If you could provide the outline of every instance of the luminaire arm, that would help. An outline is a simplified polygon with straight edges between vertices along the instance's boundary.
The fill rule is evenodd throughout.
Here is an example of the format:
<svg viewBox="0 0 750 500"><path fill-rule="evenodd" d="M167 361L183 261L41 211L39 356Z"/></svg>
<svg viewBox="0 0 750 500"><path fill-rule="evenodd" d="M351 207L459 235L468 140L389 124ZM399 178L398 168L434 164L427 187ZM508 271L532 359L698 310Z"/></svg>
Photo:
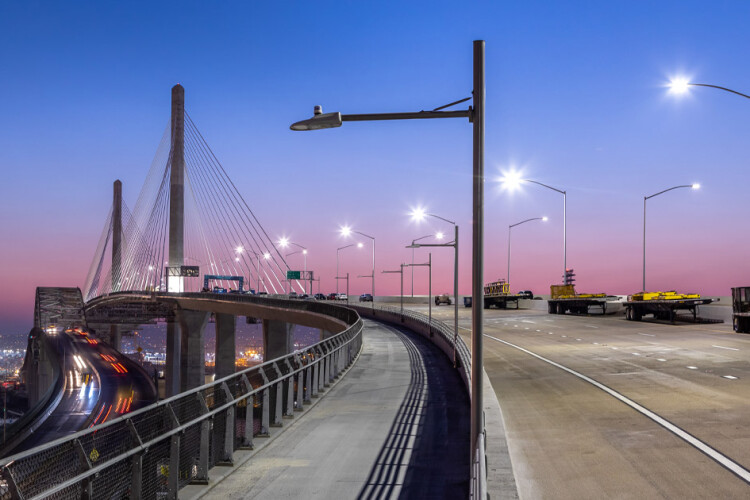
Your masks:
<svg viewBox="0 0 750 500"><path fill-rule="evenodd" d="M709 87L721 90L738 95L742 97L750 99L750 95L747 95L737 91L724 87L710 84L692 83L688 83L688 85L693 86Z"/></svg>

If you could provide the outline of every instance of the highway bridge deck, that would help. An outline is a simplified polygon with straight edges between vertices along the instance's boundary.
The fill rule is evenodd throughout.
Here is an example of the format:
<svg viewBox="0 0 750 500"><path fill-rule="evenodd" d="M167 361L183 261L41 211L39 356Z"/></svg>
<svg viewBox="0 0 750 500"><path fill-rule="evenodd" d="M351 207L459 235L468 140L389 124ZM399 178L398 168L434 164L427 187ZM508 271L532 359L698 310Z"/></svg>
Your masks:
<svg viewBox="0 0 750 500"><path fill-rule="evenodd" d="M323 404L317 405L248 461L209 490L192 485L179 493L182 498L284 498L395 498L399 496L429 498L463 498L468 495L469 471L469 409L468 398L462 381L442 352L418 335L366 320L363 352L355 365L326 395Z"/></svg>

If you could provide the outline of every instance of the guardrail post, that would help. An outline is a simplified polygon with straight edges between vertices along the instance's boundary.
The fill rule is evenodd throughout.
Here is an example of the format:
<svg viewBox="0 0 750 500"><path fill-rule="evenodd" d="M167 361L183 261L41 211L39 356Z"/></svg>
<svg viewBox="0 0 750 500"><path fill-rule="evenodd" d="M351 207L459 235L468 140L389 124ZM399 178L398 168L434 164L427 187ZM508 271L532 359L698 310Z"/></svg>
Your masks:
<svg viewBox="0 0 750 500"><path fill-rule="evenodd" d="M170 442L170 452L168 478L168 497L171 499L178 499L179 483L180 444L181 439L179 433L171 435ZM171 421L173 428L179 427L179 421L171 405L166 404L167 417Z"/></svg>
<svg viewBox="0 0 750 500"><path fill-rule="evenodd" d="M226 409L225 422L225 430L223 438L223 451L220 464L223 465L233 465L234 437L235 417L235 406L233 405ZM223 381L222 386L227 401L232 401L234 397L227 384Z"/></svg>
<svg viewBox="0 0 750 500"><path fill-rule="evenodd" d="M283 380L281 380L275 384L275 409L273 419L271 426L277 427L281 427L283 425L282 420L282 413L283 391Z"/></svg>
<svg viewBox="0 0 750 500"><path fill-rule="evenodd" d="M201 421L200 428L200 435L199 454L197 466L197 475L191 483L198 484L208 484L209 456L210 435L211 425L211 419L207 418ZM196 396L200 406L200 414L204 415L208 413L209 409L202 393L197 391Z"/></svg>
<svg viewBox="0 0 750 500"><path fill-rule="evenodd" d="M318 398L318 389L320 377L319 374L320 368L320 362L316 360L316 361L312 367L312 371L313 379L311 386L312 390L310 395L314 398Z"/></svg>
<svg viewBox="0 0 750 500"><path fill-rule="evenodd" d="M262 409L261 428L259 436L265 437L269 437L270 405L270 397L269 388L263 389Z"/></svg>
<svg viewBox="0 0 750 500"><path fill-rule="evenodd" d="M132 470L131 477L130 495L134 498L142 498L142 484L143 452L133 455L131 462L131 466ZM129 430L133 441L133 445L139 447L143 445L143 444L132 420L128 419L127 424Z"/></svg>
<svg viewBox="0 0 750 500"><path fill-rule="evenodd" d="M8 487L8 490L11 495L11 498L17 498L23 500L23 496L19 490L17 485L10 471L7 467L3 467L1 475L4 480L5 480Z"/></svg>
<svg viewBox="0 0 750 500"><path fill-rule="evenodd" d="M247 449L251 450L254 448L253 443L254 419L254 396L251 396L244 399L246 407L244 427L244 431L239 449ZM243 373L241 380L245 388L245 392L248 393L252 391L252 387L247 376Z"/></svg>
<svg viewBox="0 0 750 500"><path fill-rule="evenodd" d="M286 407L283 416L285 418L293 418L294 396L294 377L292 373L293 369L287 359L284 361L289 369L289 375L287 378L287 396Z"/></svg>
<svg viewBox="0 0 750 500"><path fill-rule="evenodd" d="M303 403L310 403L313 389L312 376L313 371L313 367L308 365L306 369L305 368L307 384L306 385L307 389L304 393L303 399L304 399Z"/></svg>
<svg viewBox="0 0 750 500"><path fill-rule="evenodd" d="M86 471L92 468L91 463L79 439L74 439L73 445L79 457L81 464ZM90 476L83 480L82 491L82 498L89 500L93 499L93 482L91 476Z"/></svg>
<svg viewBox="0 0 750 500"><path fill-rule="evenodd" d="M297 411L303 411L304 385L304 369L300 369L297 376L297 407L294 409Z"/></svg>

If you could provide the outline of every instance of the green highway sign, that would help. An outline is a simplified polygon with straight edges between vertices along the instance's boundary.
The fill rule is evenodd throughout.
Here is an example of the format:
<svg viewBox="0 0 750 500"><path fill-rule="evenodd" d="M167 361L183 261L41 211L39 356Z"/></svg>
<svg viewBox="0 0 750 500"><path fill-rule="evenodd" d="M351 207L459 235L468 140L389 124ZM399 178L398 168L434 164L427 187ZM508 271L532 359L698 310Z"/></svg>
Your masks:
<svg viewBox="0 0 750 500"><path fill-rule="evenodd" d="M301 272L299 271L295 271L287 270L286 277L289 280L294 280L292 279L299 280L301 277Z"/></svg>

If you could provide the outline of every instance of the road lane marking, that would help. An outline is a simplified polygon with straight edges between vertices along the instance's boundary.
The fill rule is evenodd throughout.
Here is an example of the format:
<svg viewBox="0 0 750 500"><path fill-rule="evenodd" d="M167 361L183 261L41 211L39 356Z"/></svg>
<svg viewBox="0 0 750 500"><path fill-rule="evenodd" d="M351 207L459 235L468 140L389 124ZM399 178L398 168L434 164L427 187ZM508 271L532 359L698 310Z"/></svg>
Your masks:
<svg viewBox="0 0 750 500"><path fill-rule="evenodd" d="M597 381L587 376L519 346L484 333L484 336L519 350L575 376L589 383L634 409L686 442L712 459L750 485L750 471L730 458L671 422L620 393Z"/></svg>
<svg viewBox="0 0 750 500"><path fill-rule="evenodd" d="M664 362L666 362L666 359L662 358L657 358L657 361Z"/></svg>
<svg viewBox="0 0 750 500"><path fill-rule="evenodd" d="M741 350L740 349L728 347L716 345L712 345L712 347L729 350L737 351Z"/></svg>
<svg viewBox="0 0 750 500"><path fill-rule="evenodd" d="M598 326L588 325L582 325L585 327L596 329L600 328Z"/></svg>
<svg viewBox="0 0 750 500"><path fill-rule="evenodd" d="M687 366L686 368L693 370L697 370L699 368L695 366Z"/></svg>
<svg viewBox="0 0 750 500"><path fill-rule="evenodd" d="M640 353L639 353L633 352L635 353L631 353L636 356L640 356Z"/></svg>
<svg viewBox="0 0 750 500"><path fill-rule="evenodd" d="M730 375L725 375L721 377L724 378L732 380L737 380L737 377Z"/></svg>
<svg viewBox="0 0 750 500"><path fill-rule="evenodd" d="M638 332L639 335L647 336L651 337L655 337L657 335L651 334L649 334Z"/></svg>

